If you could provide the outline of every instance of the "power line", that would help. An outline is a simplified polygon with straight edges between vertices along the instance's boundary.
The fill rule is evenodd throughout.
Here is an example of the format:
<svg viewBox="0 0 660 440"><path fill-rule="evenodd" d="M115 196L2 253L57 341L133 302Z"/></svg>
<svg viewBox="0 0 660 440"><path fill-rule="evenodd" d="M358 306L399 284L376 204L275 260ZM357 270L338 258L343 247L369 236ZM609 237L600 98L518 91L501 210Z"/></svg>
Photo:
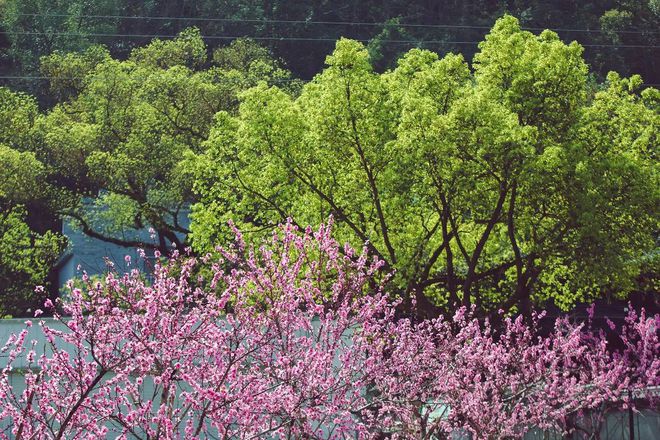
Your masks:
<svg viewBox="0 0 660 440"><path fill-rule="evenodd" d="M14 35L46 35L51 36L96 37L138 38L176 38L180 35L164 34L125 34L103 33L83 33L55 32L19 31L17 32L5 32L5 34ZM234 40L241 38L248 38L254 40L293 41L312 41L335 42L341 37L334 38L326 37L285 37L263 36L231 36L209 35L201 35L201 38L206 39ZM391 40L380 40L381 42L394 43L420 43L443 44L477 44L481 41L454 41L432 40ZM364 42L370 41L370 39L360 38L351 38L354 40Z"/></svg>
<svg viewBox="0 0 660 440"><path fill-rule="evenodd" d="M60 77L37 75L32 76L10 75L0 76L0 80L22 79L25 80L51 80L55 79L62 80L81 80L87 78L87 76L75 77ZM268 82L276 83L285 82L301 82L305 83L310 81L308 81L296 78L274 78L267 81ZM220 79L220 81L216 78L210 82L221 82L232 83L237 82L226 79Z"/></svg>
<svg viewBox="0 0 660 440"><path fill-rule="evenodd" d="M430 24L407 23L369 22L333 21L297 20L255 19L220 18L214 17L209 17L151 16L100 15L93 15L29 13L23 13L18 16L49 17L63 17L109 19L133 20L155 20L166 21L170 20L179 21L199 21L232 23L285 24L328 25L353 26L370 26L379 27L395 25L395 26L417 28L482 29L489 30L493 26L477 25ZM598 29L566 28L546 28L558 32L604 33L605 31ZM637 34L658 34L660 32L656 31L647 32L645 31L621 30L616 33ZM540 27L524 27L523 25L522 30L530 30L541 31L547 29Z"/></svg>
<svg viewBox="0 0 660 440"><path fill-rule="evenodd" d="M52 32L20 31L18 32L5 32L5 34L12 35L37 35L60 36L85 37L116 38L175 38L180 35L164 34L126 34L104 33L84 33ZM297 41L320 42L335 42L339 37L335 38L323 37L287 37L251 36L234 36L202 35L201 38L209 40L233 40L241 38L249 38L255 40L280 41ZM401 44L460 44L473 45L478 44L482 41L418 40L404 40L384 39L379 41L384 43ZM660 48L660 45L613 44L580 44L584 47L623 48L644 48L655 49ZM357 41L366 42L372 41L371 39L359 38L352 38Z"/></svg>
<svg viewBox="0 0 660 440"><path fill-rule="evenodd" d="M51 80L55 79L62 80L81 80L87 78L87 76L82 77L61 77L45 76L41 75L37 76L5 75L5 76L0 75L0 80ZM311 81L298 78L275 78L270 80L267 82L276 83L283 83L294 82L307 83ZM648 87L655 87L660 86L660 83L643 83L640 85ZM216 79L212 82L224 82ZM230 83L235 81L226 80L225 82Z"/></svg>

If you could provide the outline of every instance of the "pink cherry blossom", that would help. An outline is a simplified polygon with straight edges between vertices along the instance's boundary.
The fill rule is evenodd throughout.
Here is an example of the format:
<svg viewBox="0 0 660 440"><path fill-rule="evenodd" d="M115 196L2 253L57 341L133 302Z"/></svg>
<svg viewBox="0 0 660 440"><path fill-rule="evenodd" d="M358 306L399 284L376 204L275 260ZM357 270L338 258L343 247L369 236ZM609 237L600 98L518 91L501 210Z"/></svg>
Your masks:
<svg viewBox="0 0 660 440"><path fill-rule="evenodd" d="M659 385L659 317L631 311L620 333L621 349L613 349L604 334L562 318L556 321L553 333L539 337L537 315L531 323L512 317L497 326L474 318L469 310L460 309L453 317L417 322L398 316L398 302L386 294L381 261L333 241L331 225L299 231L290 223L280 227L261 248L247 247L236 229L236 245L199 259L177 253L169 260L156 264L151 282L135 269L123 274L111 270L101 283L88 280L85 289L72 286L67 299L45 305L66 328L38 324L50 346L45 353L27 339L28 329L10 338L0 350L7 362L0 375L0 419L14 420L8 432L0 432L0 438L43 439L109 437L159 439L222 437L228 439L367 439L388 437L404 439L448 438L454 432L470 432L475 439L521 438L531 427L566 432L580 428L580 414L597 414L604 405L622 407L658 398L650 392ZM9 379L14 363L22 356L29 364L23 392L13 387Z"/></svg>

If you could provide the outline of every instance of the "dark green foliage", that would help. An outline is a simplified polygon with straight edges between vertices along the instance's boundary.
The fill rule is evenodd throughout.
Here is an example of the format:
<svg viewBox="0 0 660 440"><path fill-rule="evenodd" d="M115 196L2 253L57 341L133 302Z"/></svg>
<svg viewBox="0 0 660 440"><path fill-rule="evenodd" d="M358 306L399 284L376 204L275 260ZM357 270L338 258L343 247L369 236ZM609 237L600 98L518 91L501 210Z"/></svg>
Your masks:
<svg viewBox="0 0 660 440"><path fill-rule="evenodd" d="M45 298L46 290L38 294L33 291L37 285L47 286L47 278L53 266L65 248L66 240L62 235L51 231L39 232L28 223L26 206L44 212L50 196L48 186L45 181L45 168L32 152L22 152L0 143L0 222L0 318L9 315L24 315L28 309L40 306ZM0 92L9 97L5 90L0 89ZM13 98L24 98L18 94Z"/></svg>
<svg viewBox="0 0 660 440"><path fill-rule="evenodd" d="M641 74L648 83L660 83L657 61L659 48L630 46L657 46L659 42L660 7L657 0L553 1L526 0L420 1L389 0L385 1L308 1L270 0L262 2L239 0L174 1L170 0L130 2L125 0L81 1L64 2L51 0L7 0L0 5L7 46L5 51L6 71L20 74L37 71L39 57L57 50L83 50L93 44L106 44L114 57L126 58L134 47L142 47L157 35L174 35L191 26L199 28L202 34L210 37L207 43L214 49L237 37L255 37L273 49L300 78L310 78L322 68L325 55L331 51L335 40L344 37L370 42L369 47L377 69L394 67L397 58L413 47L423 47L440 53L459 52L471 59L480 41L497 18L507 13L520 17L522 27L559 29L559 35L565 41L576 40L584 45L601 45L587 48L584 56L595 74L602 79L610 69L625 74ZM22 87L42 93L36 85L22 82Z"/></svg>
<svg viewBox="0 0 660 440"><path fill-rule="evenodd" d="M61 235L48 231L43 234L39 234L31 229L26 222L26 211L21 207L17 207L10 210L0 210L0 318L11 316L25 316L36 309L42 306L47 294L46 290L34 291L38 285L47 286L47 277L66 246L66 241Z"/></svg>

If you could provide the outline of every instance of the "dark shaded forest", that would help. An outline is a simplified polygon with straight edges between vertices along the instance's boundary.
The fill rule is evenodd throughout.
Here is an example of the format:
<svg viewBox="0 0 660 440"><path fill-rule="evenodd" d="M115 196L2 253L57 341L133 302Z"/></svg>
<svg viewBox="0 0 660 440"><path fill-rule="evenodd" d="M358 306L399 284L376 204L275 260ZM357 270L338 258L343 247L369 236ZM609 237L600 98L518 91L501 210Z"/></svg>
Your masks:
<svg viewBox="0 0 660 440"><path fill-rule="evenodd" d="M657 0L634 1L626 0L588 1L565 0L549 2L523 0L435 1L336 1L232 0L180 1L162 0L131 2L124 0L66 1L6 0L0 4L2 18L0 39L2 84L37 94L41 102L50 102L44 94L46 81L39 74L39 58L55 51L79 51L93 44L106 44L114 58L125 58L134 47L143 46L155 37L168 38L191 26L198 27L210 49L225 45L237 37L250 37L269 47L298 78L309 79L322 68L326 55L330 53L339 36L365 41L377 69L391 68L399 56L414 47L425 48L441 54L450 52L461 53L469 60L477 50L477 46L497 18L507 13L518 17L523 28L536 31L548 28L555 30L565 42L575 40L585 47L585 58L595 76L602 80L610 69L623 75L640 74L648 86L660 83L657 60L660 4Z"/></svg>

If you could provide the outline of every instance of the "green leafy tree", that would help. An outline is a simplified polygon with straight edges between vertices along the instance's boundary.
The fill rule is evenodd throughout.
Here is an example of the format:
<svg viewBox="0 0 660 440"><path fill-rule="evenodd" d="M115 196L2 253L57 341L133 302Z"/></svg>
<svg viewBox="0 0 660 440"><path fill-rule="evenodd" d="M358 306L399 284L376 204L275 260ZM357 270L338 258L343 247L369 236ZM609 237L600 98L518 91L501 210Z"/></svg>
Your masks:
<svg viewBox="0 0 660 440"><path fill-rule="evenodd" d="M29 149L31 144L30 135L35 122L38 116L39 112L36 100L27 94L18 92L14 92L9 89L4 87L0 87L0 143L23 151Z"/></svg>
<svg viewBox="0 0 660 440"><path fill-rule="evenodd" d="M0 287L0 317L24 316L42 305L47 295L46 290L36 291L37 286L46 287L49 274L66 246L66 239L58 234L48 231L42 234L36 232L30 228L26 221L26 211L21 207L17 207L10 210L1 210L0 215Z"/></svg>
<svg viewBox="0 0 660 440"><path fill-rule="evenodd" d="M49 167L38 159L34 151L34 127L40 117L36 101L26 94L13 92L5 88L0 88L0 316L24 316L28 310L42 305L45 295L53 295L59 287L51 284L52 269L66 247L66 240L52 221L61 200L55 187L51 185ZM45 286L45 290L37 294L34 289L38 285Z"/></svg>
<svg viewBox="0 0 660 440"><path fill-rule="evenodd" d="M46 291L35 292L36 285L47 286L47 280L51 270L66 246L66 240L62 235L49 231L39 233L29 225L27 207L33 207L48 197L44 165L36 159L34 153L18 151L0 143L0 221L0 317L23 315L30 309L40 306L45 298Z"/></svg>
<svg viewBox="0 0 660 440"><path fill-rule="evenodd" d="M89 15L116 15L120 13L118 0L102 0L91 2L80 0L65 1L57 0L7 0L0 4L0 26L8 43L0 55L3 60L0 70L3 74L17 77L8 81L13 86L37 95L42 103L53 103L46 93L45 81L31 77L39 75L40 58L45 55L49 55L55 51L83 51L99 40L108 40L100 35L111 35L117 33L117 21L91 17ZM22 76L29 77L23 80Z"/></svg>
<svg viewBox="0 0 660 440"><path fill-rule="evenodd" d="M632 52L628 46L642 46L657 47L660 42L660 36L658 32L658 25L660 21L660 3L656 0L616 0L608 5L606 10L599 16L599 25L602 32L602 40L610 44L624 46L608 48L596 56L595 60L598 65L612 65L613 61L621 66L622 73L641 73L647 76L652 76L651 81L657 83L658 64L657 59L657 53L652 49L640 49Z"/></svg>
<svg viewBox="0 0 660 440"><path fill-rule="evenodd" d="M639 95L640 78L622 80L613 74L594 97L587 85L588 70L578 43L565 44L550 30L537 35L521 30L517 20L508 16L499 20L481 45L471 70L461 55L450 54L441 59L436 54L415 48L400 60L396 69L382 74L375 73L364 45L343 38L326 61L328 67L304 87L299 97L264 83L242 94L239 114L218 113L204 152L188 160L200 201L193 208L192 242L199 251L207 251L227 234L226 221L239 219L243 230L263 231L291 216L300 225L320 223L331 214L337 223L338 239L366 245L397 273L392 285L398 293L414 294L427 313L473 303L483 312L517 309L528 312L534 304L552 302L564 309L608 292L624 296L632 287L646 256L656 253L655 235L658 229L658 168L654 150L658 130L657 90L650 89Z"/></svg>
<svg viewBox="0 0 660 440"><path fill-rule="evenodd" d="M322 68L324 58L336 39L343 36L367 42L376 70L394 67L397 59L412 47L431 49L440 53L462 53L469 60L478 49L477 45L494 21L505 13L520 17L523 26L534 28L556 27L564 40L578 39L581 44L590 45L584 56L595 76L603 80L610 69L626 74L641 73L649 83L659 83L657 53L660 3L656 0L600 0L594 1L556 0L551 2L535 0L472 0L468 1L444 0L411 2L407 0L338 0L334 1L266 0L203 0L195 1L155 0L146 1L98 0L94 2L50 0L7 0L0 3L1 24L7 40L0 39L0 56L4 57L0 69L15 74L36 73L39 56L49 54L54 50L81 51L93 44L105 43L114 57L125 59L133 50L147 43L152 35L175 35L191 25L198 26L202 34L209 36L208 42L216 46L240 36L258 38L285 60L298 77L310 78ZM34 80L19 81L14 79L13 83L38 95L40 102L47 102L45 83ZM221 9L222 20L215 19Z"/></svg>
<svg viewBox="0 0 660 440"><path fill-rule="evenodd" d="M130 59L140 65L156 68L166 69L176 66L183 66L193 69L197 69L201 67L206 63L207 57L207 48L202 39L198 28L190 28L181 32L174 41L168 41L157 39L153 41L148 45L144 47L134 49L131 54Z"/></svg>
<svg viewBox="0 0 660 440"><path fill-rule="evenodd" d="M71 52L56 51L42 58L40 68L41 73L49 79L50 85L50 94L59 102L65 101L81 93L85 86L85 78L89 76L98 65L102 63L110 60L110 54L105 46L94 45L79 53Z"/></svg>
<svg viewBox="0 0 660 440"><path fill-rule="evenodd" d="M54 93L69 98L38 119L33 133L35 150L38 158L47 163L59 189L65 193L69 204L59 210L59 216L74 219L85 234L117 245L152 247L167 252L173 244L180 248L186 243L188 230L184 222L188 205L196 200L189 172L181 163L187 154L202 154L215 113L221 110L235 112L239 93L263 80L274 82L286 79L284 85L293 84L288 73L263 49L252 42L237 42L215 54L221 58L213 65L207 59L207 49L198 30L190 28L171 41L154 40L151 44L134 50L126 61L114 60L104 48L93 47L80 54L54 54L42 60L42 71L50 77ZM157 237L156 243L145 242L136 231L153 227Z"/></svg>

